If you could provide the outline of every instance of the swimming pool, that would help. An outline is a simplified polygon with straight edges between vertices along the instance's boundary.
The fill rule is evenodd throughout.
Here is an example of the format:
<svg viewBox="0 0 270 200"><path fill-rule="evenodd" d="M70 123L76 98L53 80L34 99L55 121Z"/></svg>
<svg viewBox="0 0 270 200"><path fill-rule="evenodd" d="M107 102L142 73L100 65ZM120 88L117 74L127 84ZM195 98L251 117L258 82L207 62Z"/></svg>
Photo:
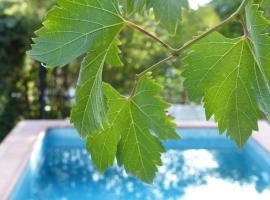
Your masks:
<svg viewBox="0 0 270 200"><path fill-rule="evenodd" d="M213 128L192 128L178 129L184 139L180 142L168 142L164 144L169 151L163 156L163 166L159 168L159 172L153 185L147 185L128 175L121 169L114 167L106 171L104 175L99 174L92 164L84 147L85 145L78 137L76 131L70 128L49 129L43 140L36 144L26 168L22 176L10 196L10 200L81 200L91 199L95 200L140 199L163 199L192 200L203 199L212 200L221 199L270 200L270 157L254 140L250 140L243 150L239 151L232 142L224 137L219 136L217 130Z"/></svg>

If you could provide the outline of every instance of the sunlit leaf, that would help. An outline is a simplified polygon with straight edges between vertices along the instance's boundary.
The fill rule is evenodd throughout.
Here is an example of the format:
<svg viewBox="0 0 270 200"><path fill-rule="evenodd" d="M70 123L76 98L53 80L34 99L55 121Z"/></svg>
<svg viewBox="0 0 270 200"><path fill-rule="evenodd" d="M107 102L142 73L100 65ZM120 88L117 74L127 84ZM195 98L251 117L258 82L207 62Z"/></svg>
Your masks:
<svg viewBox="0 0 270 200"><path fill-rule="evenodd" d="M95 164L97 168L100 172L104 172L109 166L112 166L115 160L117 150L117 146L120 138L120 133L116 131L111 128L108 128L95 135L87 137L87 149L90 153L94 164Z"/></svg>
<svg viewBox="0 0 270 200"><path fill-rule="evenodd" d="M71 121L82 137L84 138L88 135L93 134L103 128L102 122L106 120L106 105L104 101L104 97L102 89L102 72L104 63L107 55L113 44L113 40L109 46L104 48L102 44L99 48L96 46L95 50L90 51L83 62L81 68L78 82L76 90L76 104L73 106L71 116Z"/></svg>
<svg viewBox="0 0 270 200"><path fill-rule="evenodd" d="M219 125L220 132L226 132L235 141L239 147L243 146L253 131L258 129L257 121L261 118L260 111L264 112L269 119L270 109L270 86L269 82L270 78L270 39L268 33L266 32L269 25L269 21L263 17L263 13L259 10L259 6L250 1L246 8L247 34L241 38L231 39L225 37L217 33L211 34L193 46L184 61L186 65L184 76L186 77L185 86L187 87L191 99L198 99L203 97L207 118L214 116Z"/></svg>
<svg viewBox="0 0 270 200"><path fill-rule="evenodd" d="M204 104L206 111L207 119L214 115L216 121L218 122L220 131L222 133L227 130L227 134L234 140L235 140L239 147L243 146L253 131L258 129L257 122L259 118L259 114L253 89L254 81L254 76L253 72L256 64L247 42L247 38L243 38L229 39L217 33L213 33L192 47L190 53L185 59L186 66L184 74L186 78L185 85L187 88L191 99L202 98L204 95Z"/></svg>
<svg viewBox="0 0 270 200"><path fill-rule="evenodd" d="M182 13L182 9L188 7L188 3L187 0L150 0L150 1L152 4L155 16L157 20L158 21L159 21L162 26L167 29L169 33L174 35L176 32L179 22L180 19L181 21Z"/></svg>
<svg viewBox="0 0 270 200"><path fill-rule="evenodd" d="M252 47L254 50L254 58L257 64L254 68L254 77L256 81L254 86L256 91L258 102L262 110L270 120L270 80L270 39L269 35L266 31L270 24L270 22L263 16L263 12L259 10L259 5L254 5L251 1L246 8L247 27L248 29L250 42Z"/></svg>
<svg viewBox="0 0 270 200"><path fill-rule="evenodd" d="M89 148L92 155L96 152L101 149L100 146L104 145L104 149L109 148L115 149L117 144L111 142L108 146L106 145L108 138L112 135L119 133L121 138L117 147L117 158L119 165L124 165L126 171L131 173L140 178L146 182L152 182L157 170L157 166L161 164L160 154L165 151L159 139L163 140L172 139L178 139L179 137L175 131L175 126L169 117L166 117L165 112L169 105L161 100L157 95L160 93L161 87L152 80L149 76L144 76L139 83L135 95L130 100L123 96L122 96L108 84L105 84L104 88L108 104L108 117L110 122L110 126L109 128L93 137L90 137ZM108 166L112 164L112 156L98 154L99 157L94 160L97 167L102 171L103 171L106 165ZM103 164L99 164L101 159Z"/></svg>
<svg viewBox="0 0 270 200"><path fill-rule="evenodd" d="M34 39L34 43L30 52L31 57L44 63L51 67L62 66L69 63L77 57L84 53L88 53L81 67L76 94L76 104L72 110L71 121L78 130L81 136L85 137L90 134L102 129L102 121L106 119L106 107L104 101L102 89L102 74L103 66L107 56L107 61L112 64L120 63L119 56L113 59L112 56L118 56L118 45L116 37L124 25L124 22L118 9L118 4L116 0L93 0L89 1L81 0L57 0L59 6L50 11L43 27L36 33L38 37Z"/></svg>
<svg viewBox="0 0 270 200"><path fill-rule="evenodd" d="M112 44L109 51L108 52L107 57L106 55L106 60L110 65L115 66L122 66L123 64L119 55L121 54L121 50L118 47L121 43L119 39L116 38Z"/></svg>
<svg viewBox="0 0 270 200"><path fill-rule="evenodd" d="M43 24L44 26L36 32L37 37L32 40L36 43L32 45L32 49L30 52L31 57L52 67L57 66L62 66L69 63L82 54L87 53L89 49L94 49L96 44L103 43L107 45L109 44L111 39L115 37L115 36L123 26L123 20L119 13L117 0L101 0L103 1L95 0L88 1L82 0L58 0L57 2L59 6L50 11L47 18Z"/></svg>

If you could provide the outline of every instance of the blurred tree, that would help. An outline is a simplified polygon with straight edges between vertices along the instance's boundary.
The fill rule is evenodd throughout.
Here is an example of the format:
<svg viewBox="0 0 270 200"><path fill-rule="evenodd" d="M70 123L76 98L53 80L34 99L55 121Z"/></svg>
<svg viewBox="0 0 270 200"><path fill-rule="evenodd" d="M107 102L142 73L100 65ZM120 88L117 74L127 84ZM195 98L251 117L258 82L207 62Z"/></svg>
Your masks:
<svg viewBox="0 0 270 200"><path fill-rule="evenodd" d="M26 104L29 103L26 93L20 93L19 91L23 88L28 87L24 78L24 73L27 68L23 68L24 57L31 34L29 34L27 26L25 23L27 21L24 15L22 14L26 12L26 4L22 2L15 3L11 2L4 1L0 3L0 49L0 76L1 80L0 85L0 95L2 100L0 106L0 139L4 136L5 132L13 126L16 118L19 116L16 114L22 110L26 109ZM27 103L22 105L21 101L22 100ZM22 80L24 81L17 81Z"/></svg>
<svg viewBox="0 0 270 200"><path fill-rule="evenodd" d="M221 0L212 0L212 2L210 3L215 9L219 16L220 16L221 20L223 20L231 15L234 10L236 10L242 1L240 0L227 1ZM234 22L222 28L221 28L220 32L226 36L235 37L242 35L242 29L243 31L241 24L237 23L239 22Z"/></svg>
<svg viewBox="0 0 270 200"><path fill-rule="evenodd" d="M34 1L1 1L0 4L0 140L5 136L8 131L12 128L17 121L23 118L36 118L38 115L38 104L37 100L38 94L37 86L38 80L37 78L38 72L37 64L27 59L25 53L30 47L31 39L34 30L36 30L40 25L41 20L47 9L52 2L47 1L46 5L40 3L36 0Z"/></svg>

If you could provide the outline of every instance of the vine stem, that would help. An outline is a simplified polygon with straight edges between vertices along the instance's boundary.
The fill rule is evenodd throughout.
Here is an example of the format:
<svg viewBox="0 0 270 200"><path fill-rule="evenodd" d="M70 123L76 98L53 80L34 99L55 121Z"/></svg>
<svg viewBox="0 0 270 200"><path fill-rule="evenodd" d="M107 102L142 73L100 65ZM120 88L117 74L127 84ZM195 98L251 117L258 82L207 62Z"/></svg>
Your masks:
<svg viewBox="0 0 270 200"><path fill-rule="evenodd" d="M145 29L130 21L125 21L125 22L127 26L136 30L143 33L144 34L148 36L158 42L164 47L170 51L171 53L172 51L172 54L178 50L176 49L175 49L168 44L164 42L156 36L153 34L145 30Z"/></svg>
<svg viewBox="0 0 270 200"><path fill-rule="evenodd" d="M241 24L243 29L244 37L247 38L249 34L249 32L247 26L247 25L244 20L243 16L241 16L239 21Z"/></svg>
<svg viewBox="0 0 270 200"><path fill-rule="evenodd" d="M245 8L245 7L249 1L250 0L243 0L241 4L237 10L229 17L212 28L208 30L200 35L196 37L192 40L188 42L181 47L177 49L177 54L179 54L181 53L200 40L207 36L221 27L225 25L233 20L239 15L242 13Z"/></svg>
<svg viewBox="0 0 270 200"><path fill-rule="evenodd" d="M147 73L154 70L160 66L160 64L164 63L176 57L173 55L171 55L165 58L166 59L161 60L148 68L144 71L139 74L137 74L137 78L141 78L143 76Z"/></svg>
<svg viewBox="0 0 270 200"><path fill-rule="evenodd" d="M166 58L160 61L148 68L144 71L139 74L137 74L135 78L135 82L131 93L129 97L128 98L130 101L132 98L132 96L133 98L136 92L136 89L138 85L139 81L140 78L149 72L153 71L154 70L160 66L160 64L164 63L176 57L173 55L171 55Z"/></svg>
<svg viewBox="0 0 270 200"><path fill-rule="evenodd" d="M135 94L135 92L140 78L146 74L147 73L154 70L160 66L162 64L176 57L179 57L181 53L193 45L213 32L217 30L221 27L227 24L232 21L237 17L244 11L245 7L250 0L243 0L241 4L235 12L230 16L226 19L215 26L206 31L205 32L186 43L182 46L177 49L172 48L171 46L161 41L159 38L148 32L142 28L133 23L129 21L126 21L127 26L128 26L137 30L147 35L160 43L171 52L172 55L171 55L164 59L151 66L144 71L139 74L136 75L135 82L134 86L130 95L129 98L130 100Z"/></svg>

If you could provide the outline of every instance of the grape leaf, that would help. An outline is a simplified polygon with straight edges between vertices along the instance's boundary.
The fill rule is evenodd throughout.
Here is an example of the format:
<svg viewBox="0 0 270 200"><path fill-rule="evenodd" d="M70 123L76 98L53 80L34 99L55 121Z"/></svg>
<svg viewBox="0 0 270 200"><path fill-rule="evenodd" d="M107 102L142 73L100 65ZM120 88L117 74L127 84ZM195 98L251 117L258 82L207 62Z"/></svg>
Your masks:
<svg viewBox="0 0 270 200"><path fill-rule="evenodd" d="M255 78L256 82L254 87L257 92L257 98L262 111L264 112L268 119L270 119L270 82L269 84L270 78L270 37L266 32L266 28L270 25L269 21L263 16L263 12L259 10L259 5L255 4L251 1L246 8L246 18L249 35L250 42L254 51L254 57L257 62L257 66L254 71Z"/></svg>
<svg viewBox="0 0 270 200"><path fill-rule="evenodd" d="M180 21L182 16L182 12L183 8L188 8L189 6L188 1L186 0L123 0L121 1L127 13L130 13L136 11L142 11L144 7L147 11L148 10L153 7L154 14L156 19L170 34L175 35Z"/></svg>
<svg viewBox="0 0 270 200"><path fill-rule="evenodd" d="M81 0L57 0L59 6L50 11L44 25L36 34L38 37L33 39L34 43L30 54L33 59L43 62L52 67L58 66L62 66L69 63L82 54L88 52L89 49L94 48L97 43L111 43L107 41L116 36L123 26L124 22L118 9L118 0L93 0L89 1Z"/></svg>
<svg viewBox="0 0 270 200"><path fill-rule="evenodd" d="M108 116L110 123L110 127L104 131L92 137L89 137L88 148L91 154L98 158L94 160L98 169L102 171L107 167L112 164L112 154L108 155L108 151L104 154L94 153L101 149L100 146L115 149L117 144L113 142L106 146L110 134L115 134L119 133L121 138L117 147L117 158L119 165L124 165L127 172L130 172L137 176L146 182L152 182L157 170L157 165L161 165L160 153L164 152L165 150L159 140L178 139L179 137L175 131L175 126L169 117L166 117L165 112L169 105L161 100L157 95L162 88L157 84L147 75L140 80L134 96L130 100L122 96L108 84L103 85L108 105ZM157 135L156 136L151 133L150 130Z"/></svg>
<svg viewBox="0 0 270 200"><path fill-rule="evenodd" d="M227 129L227 135L237 142L238 147L242 147L252 133L252 131L258 129L257 121L260 115L256 103L256 99L253 93L254 76L253 71L256 64L247 42L247 38L228 39L218 33L213 33L193 46L191 52L184 60L186 65L183 75L187 78L184 83L188 90L191 99L200 98L204 96L204 104L206 111L207 119L214 115L217 122L218 122L220 131L222 134Z"/></svg>
<svg viewBox="0 0 270 200"><path fill-rule="evenodd" d="M70 62L82 54L87 52L87 56L81 66L80 75L76 92L76 105L72 108L71 121L77 129L82 137L86 137L89 134L94 133L102 128L102 120L106 120L106 106L103 98L102 85L102 71L105 60L111 64L120 64L121 61L118 55L119 51L118 46L119 42L116 38L118 34L124 25L124 21L120 15L118 1L114 0L93 0L89 1L81 0L57 0L59 6L50 11L43 27L37 33L37 38L33 39L35 43L32 47L30 54L32 58L43 62L52 67L58 66L62 66Z"/></svg>
<svg viewBox="0 0 270 200"><path fill-rule="evenodd" d="M180 19L181 21L182 13L182 9L184 8L188 8L188 1L186 0L150 0L149 3L150 4L153 6L154 13L157 21L159 21L162 26L167 29L170 34L175 35Z"/></svg>
<svg viewBox="0 0 270 200"><path fill-rule="evenodd" d="M258 129L257 121L260 117L261 111L265 113L269 119L270 87L269 82L270 74L269 67L270 61L269 57L270 39L266 31L269 25L269 21L263 17L263 13L259 10L259 6L252 1L246 6L246 16L248 35L240 38L232 39L226 38L218 33L211 34L193 46L184 61L186 65L185 70L183 74L186 78L185 85L187 87L191 99L201 98L203 97L207 118L210 118L213 114L218 124L221 133L227 131L227 135L231 137L236 142L239 147L243 146L253 131Z"/></svg>
<svg viewBox="0 0 270 200"><path fill-rule="evenodd" d="M93 162L99 171L103 173L105 169L112 165L113 165L116 156L118 141L119 143L120 136L119 132L118 132L113 129L108 127L99 133L94 135L87 138L87 150L91 153L91 157Z"/></svg>
<svg viewBox="0 0 270 200"><path fill-rule="evenodd" d="M129 14L135 11L140 11L145 7L147 0L120 0L121 3L124 8L125 12Z"/></svg>
<svg viewBox="0 0 270 200"><path fill-rule="evenodd" d="M76 104L73 106L71 114L71 121L82 137L84 138L88 135L100 130L103 128L102 123L103 120L106 120L106 105L104 99L102 88L102 73L103 67L106 57L114 42L113 39L107 47L103 47L103 43L100 47L96 46L94 50L90 51L83 62L80 70L80 74L76 90Z"/></svg>
<svg viewBox="0 0 270 200"><path fill-rule="evenodd" d="M113 66L122 66L123 64L120 57L119 56L121 53L121 51L118 46L122 45L120 40L116 38L112 44L109 51L108 52L108 53L106 57L106 59L107 63Z"/></svg>

